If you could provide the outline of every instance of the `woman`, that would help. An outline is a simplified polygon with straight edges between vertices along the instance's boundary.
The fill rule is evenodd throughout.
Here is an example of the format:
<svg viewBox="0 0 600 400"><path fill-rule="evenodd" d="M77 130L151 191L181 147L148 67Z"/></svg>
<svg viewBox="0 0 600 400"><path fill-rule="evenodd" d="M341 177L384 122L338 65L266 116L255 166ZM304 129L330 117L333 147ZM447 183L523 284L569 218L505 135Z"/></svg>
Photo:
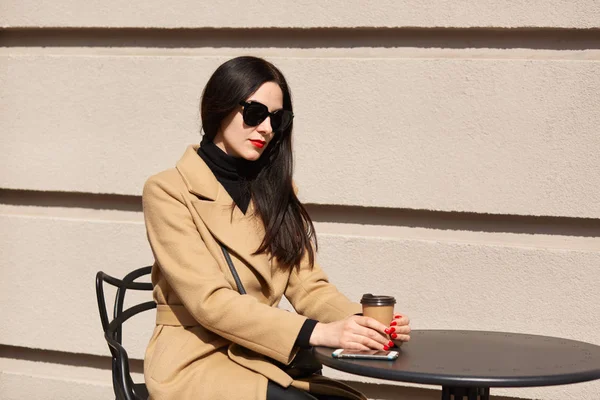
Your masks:
<svg viewBox="0 0 600 400"><path fill-rule="evenodd" d="M146 384L152 399L255 400L300 399L364 399L363 395L342 384L316 374L294 379L285 371L300 349L318 345L351 349L385 349L394 344L382 335L389 333L399 341L409 340L408 318L399 316L387 326L359 314L362 308L338 292L315 262L313 225L306 211L296 196L292 179L292 103L286 80L277 68L261 58L238 57L221 65L210 78L203 92L201 114L204 135L200 146L189 146L175 167L155 175L146 182L143 193L144 214L148 236L156 261L152 273L155 300L158 304L156 327L147 349L144 368ZM241 294L220 245L227 249L246 294ZM298 314L276 308L284 294Z"/></svg>

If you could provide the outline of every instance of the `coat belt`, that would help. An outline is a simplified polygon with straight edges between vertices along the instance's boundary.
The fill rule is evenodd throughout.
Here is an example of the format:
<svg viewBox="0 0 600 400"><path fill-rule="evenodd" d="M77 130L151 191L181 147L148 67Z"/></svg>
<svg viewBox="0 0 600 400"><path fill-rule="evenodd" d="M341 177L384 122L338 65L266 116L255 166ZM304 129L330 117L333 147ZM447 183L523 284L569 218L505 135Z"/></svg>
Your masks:
<svg viewBox="0 0 600 400"><path fill-rule="evenodd" d="M156 325L181 326L197 326L201 324L191 315L183 305L157 304L156 321Z"/></svg>

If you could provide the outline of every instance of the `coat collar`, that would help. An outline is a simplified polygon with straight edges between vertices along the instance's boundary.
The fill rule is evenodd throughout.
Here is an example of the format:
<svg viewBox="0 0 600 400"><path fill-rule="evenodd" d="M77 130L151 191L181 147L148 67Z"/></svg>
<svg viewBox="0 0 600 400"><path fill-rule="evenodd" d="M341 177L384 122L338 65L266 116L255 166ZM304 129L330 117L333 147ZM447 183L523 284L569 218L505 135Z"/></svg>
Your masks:
<svg viewBox="0 0 600 400"><path fill-rule="evenodd" d="M186 150L176 166L184 181L190 193L212 200L216 200L220 184L210 169L203 160L199 157L197 153L199 145L190 145Z"/></svg>
<svg viewBox="0 0 600 400"><path fill-rule="evenodd" d="M264 228L261 221L254 216L254 206L251 200L245 215L238 207L231 207L234 203L229 194L218 181L210 169L197 153L199 145L189 145L176 167L182 177L189 192L194 195L191 203L198 213L216 240L223 244L229 249L253 267L269 283L271 279L271 263L268 254L261 254L253 255L260 245L265 234Z"/></svg>

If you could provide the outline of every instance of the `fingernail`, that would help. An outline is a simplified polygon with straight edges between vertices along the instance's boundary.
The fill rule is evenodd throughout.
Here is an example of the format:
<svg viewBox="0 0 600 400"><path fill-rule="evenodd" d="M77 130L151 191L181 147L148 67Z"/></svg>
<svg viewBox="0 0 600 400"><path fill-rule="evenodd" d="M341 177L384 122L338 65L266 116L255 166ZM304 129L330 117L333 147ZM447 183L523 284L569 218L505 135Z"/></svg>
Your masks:
<svg viewBox="0 0 600 400"><path fill-rule="evenodd" d="M387 332L388 334L393 333L396 331L395 327L390 327L389 330L389 332Z"/></svg>
<svg viewBox="0 0 600 400"><path fill-rule="evenodd" d="M392 339L396 339L397 338L397 334L395 333L393 333L390 335Z"/></svg>
<svg viewBox="0 0 600 400"><path fill-rule="evenodd" d="M383 331L387 334L389 334L391 332L390 328L387 328Z"/></svg>
<svg viewBox="0 0 600 400"><path fill-rule="evenodd" d="M390 326L396 326L397 324L397 322L396 321L392 321L390 324Z"/></svg>
<svg viewBox="0 0 600 400"><path fill-rule="evenodd" d="M389 347L386 345L384 345L383 348L386 352L387 351L389 350Z"/></svg>
<svg viewBox="0 0 600 400"><path fill-rule="evenodd" d="M390 340L388 344L389 347L393 347L394 346L394 342Z"/></svg>
<svg viewBox="0 0 600 400"><path fill-rule="evenodd" d="M397 319L402 318L402 315L398 314L397 313L394 317Z"/></svg>

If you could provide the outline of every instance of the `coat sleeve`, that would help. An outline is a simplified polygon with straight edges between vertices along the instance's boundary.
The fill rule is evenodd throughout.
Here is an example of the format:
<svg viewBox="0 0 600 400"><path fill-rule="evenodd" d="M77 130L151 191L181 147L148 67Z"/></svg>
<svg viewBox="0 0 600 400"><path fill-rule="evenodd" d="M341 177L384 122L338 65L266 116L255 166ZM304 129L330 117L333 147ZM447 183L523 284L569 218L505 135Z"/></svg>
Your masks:
<svg viewBox="0 0 600 400"><path fill-rule="evenodd" d="M229 284L215 259L208 250L206 245L198 231L180 189L167 179L160 179L155 176L149 179L144 186L142 198L145 222L149 241L158 266L167 282L186 308L203 327L237 344L272 358L285 364L289 364L295 355L294 344L306 317L261 303L251 295L241 295Z"/></svg>
<svg viewBox="0 0 600 400"><path fill-rule="evenodd" d="M286 288L285 295L298 313L321 322L327 323L343 319L351 315L357 314L362 312L362 306L349 300L346 296L339 292L335 286L329 282L327 276L317 263L311 268L308 262L308 257L305 256L299 268L295 268L291 274L287 289Z"/></svg>

